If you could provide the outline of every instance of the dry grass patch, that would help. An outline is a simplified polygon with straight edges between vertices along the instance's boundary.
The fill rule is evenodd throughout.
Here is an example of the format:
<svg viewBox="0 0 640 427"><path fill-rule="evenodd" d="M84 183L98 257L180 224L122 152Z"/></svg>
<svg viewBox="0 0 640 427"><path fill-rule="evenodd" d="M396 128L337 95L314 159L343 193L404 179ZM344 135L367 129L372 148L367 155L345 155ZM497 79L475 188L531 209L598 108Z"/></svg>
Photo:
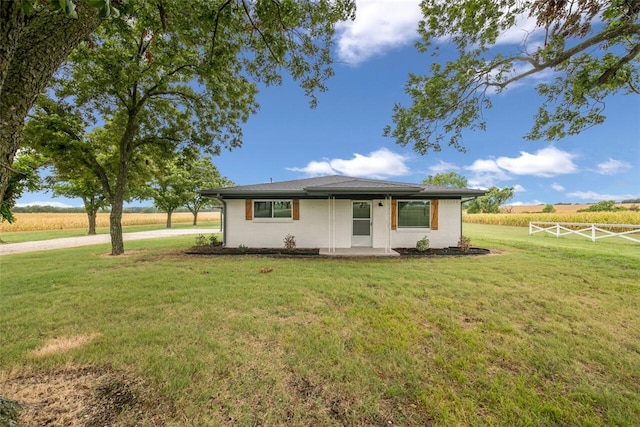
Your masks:
<svg viewBox="0 0 640 427"><path fill-rule="evenodd" d="M49 339L44 346L31 352L31 355L37 357L42 357L51 354L64 352L71 349L80 347L88 343L101 335L99 332L87 335L79 335L64 337Z"/></svg>
<svg viewBox="0 0 640 427"><path fill-rule="evenodd" d="M66 367L51 371L40 371L36 370L13 373L2 379L4 397L18 402L19 407L18 424L26 426L42 426L46 425L75 427L152 425L157 426L165 424L167 418L173 415L172 405L152 398L154 394L148 384L142 379L129 376L106 367L88 367Z"/></svg>

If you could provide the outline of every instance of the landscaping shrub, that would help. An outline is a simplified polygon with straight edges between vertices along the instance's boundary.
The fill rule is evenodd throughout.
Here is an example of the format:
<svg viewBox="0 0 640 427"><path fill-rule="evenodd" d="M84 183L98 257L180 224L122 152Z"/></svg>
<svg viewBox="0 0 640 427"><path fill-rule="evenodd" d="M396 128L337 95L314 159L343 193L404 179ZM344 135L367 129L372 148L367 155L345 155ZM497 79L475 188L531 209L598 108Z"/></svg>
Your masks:
<svg viewBox="0 0 640 427"><path fill-rule="evenodd" d="M295 236L291 235L292 234L287 234L284 239L284 245L285 249L289 250L293 250L296 249L296 245Z"/></svg>
<svg viewBox="0 0 640 427"><path fill-rule="evenodd" d="M424 252L428 250L430 244L429 240L427 236L426 236L421 239L418 240L416 244L416 249L421 252Z"/></svg>

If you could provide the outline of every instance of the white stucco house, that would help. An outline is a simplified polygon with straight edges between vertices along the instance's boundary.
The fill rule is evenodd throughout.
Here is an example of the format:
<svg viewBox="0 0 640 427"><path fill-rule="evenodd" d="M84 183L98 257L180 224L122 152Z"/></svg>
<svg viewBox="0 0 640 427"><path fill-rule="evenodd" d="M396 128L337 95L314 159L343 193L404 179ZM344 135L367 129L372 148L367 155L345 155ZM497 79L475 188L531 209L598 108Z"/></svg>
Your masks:
<svg viewBox="0 0 640 427"><path fill-rule="evenodd" d="M223 217L224 243L225 247L239 247L283 248L285 235L294 235L297 248L323 248L331 252L337 249L359 247L381 248L389 251L393 248L415 247L417 241L425 236L429 238L431 248L442 248L457 245L462 235L462 201L486 194L483 190L434 186L339 176L327 176L288 181L220 188L200 191L203 196L219 199L223 204Z"/></svg>

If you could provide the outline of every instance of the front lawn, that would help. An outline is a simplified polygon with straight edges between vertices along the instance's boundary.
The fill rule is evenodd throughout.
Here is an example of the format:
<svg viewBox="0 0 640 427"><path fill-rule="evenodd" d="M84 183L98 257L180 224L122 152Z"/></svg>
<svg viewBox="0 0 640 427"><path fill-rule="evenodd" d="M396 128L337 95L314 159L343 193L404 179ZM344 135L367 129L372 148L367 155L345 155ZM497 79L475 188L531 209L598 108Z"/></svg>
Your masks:
<svg viewBox="0 0 640 427"><path fill-rule="evenodd" d="M194 236L126 243L127 253L121 257L108 256L108 245L0 257L0 396L20 401L17 390L38 381L49 383L49 400L61 394L55 384L84 384L90 391L91 404L76 415L126 425L395 425L640 425L640 248L633 245L526 236L526 229L464 224L473 245L496 250L497 254L469 257L366 259L274 258L255 256L189 256L182 252L194 244ZM30 404L42 404L35 393Z"/></svg>

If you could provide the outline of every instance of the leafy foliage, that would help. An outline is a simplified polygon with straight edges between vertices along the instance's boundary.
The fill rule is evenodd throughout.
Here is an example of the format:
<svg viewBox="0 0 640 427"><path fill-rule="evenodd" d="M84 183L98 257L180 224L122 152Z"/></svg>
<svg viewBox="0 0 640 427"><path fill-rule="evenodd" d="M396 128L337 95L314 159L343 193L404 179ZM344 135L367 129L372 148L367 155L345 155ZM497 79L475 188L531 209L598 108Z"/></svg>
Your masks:
<svg viewBox="0 0 640 427"><path fill-rule="evenodd" d="M513 187L506 187L502 189L494 186L488 189L487 193L483 196L478 197L468 202L467 207L467 213L471 214L478 213L500 213L500 206L515 196Z"/></svg>
<svg viewBox="0 0 640 427"><path fill-rule="evenodd" d="M440 173L433 175L429 175L427 179L423 180L423 184L438 186L442 186L460 188L466 188L468 184L467 178L461 175L454 171L444 173Z"/></svg>
<svg viewBox="0 0 640 427"><path fill-rule="evenodd" d="M430 246L430 242L428 237L424 235L424 237L418 240L416 244L416 249L421 252L424 252L428 250Z"/></svg>
<svg viewBox="0 0 640 427"><path fill-rule="evenodd" d="M288 250L292 250L296 249L296 243L295 236L291 235L292 234L287 234L284 239L284 248Z"/></svg>
<svg viewBox="0 0 640 427"><path fill-rule="evenodd" d="M420 41L416 44L419 51L436 57L426 75L410 74L404 91L412 98L412 105L408 107L396 104L393 115L394 127L386 126L384 134L395 138L400 145L412 144L417 153L425 154L430 150L439 151L444 143L461 151L465 150L462 140L464 130L485 130L487 125L482 112L492 107L491 96L542 72L555 72L554 80L541 82L536 88L544 99L527 138L553 140L578 133L587 128L604 122L605 100L612 94L640 94L638 59L640 52L640 2L624 0L600 1L596 0L566 1L526 0L464 0L453 2L425 0L421 3L424 18L419 25ZM528 17L536 21L535 29L523 33L518 53L501 47L506 33L517 28L517 23ZM443 62L437 59L445 40L457 48L457 58Z"/></svg>
<svg viewBox="0 0 640 427"><path fill-rule="evenodd" d="M470 238L466 236L462 236L459 241L458 243L458 247L464 252L468 252L470 250L471 246L471 240Z"/></svg>
<svg viewBox="0 0 640 427"><path fill-rule="evenodd" d="M197 247L212 246L218 246L222 243L218 240L218 237L214 234L212 234L208 237L202 234L198 234L200 235L196 236L196 240L195 244Z"/></svg>
<svg viewBox="0 0 640 427"><path fill-rule="evenodd" d="M197 225L197 219L199 211L203 208L214 203L214 199L204 197L200 194L200 190L231 186L233 183L225 177L223 177L212 162L210 157L204 156L185 162L184 166L188 177L187 188L188 193L185 205L194 216L194 220L193 225Z"/></svg>
<svg viewBox="0 0 640 427"><path fill-rule="evenodd" d="M39 169L43 163L43 159L38 153L31 149L23 149L18 155L9 172L8 186L5 192L5 197L0 205L0 222L5 221L12 223L15 219L11 210L24 191L37 191L42 185L39 175Z"/></svg>
<svg viewBox="0 0 640 427"><path fill-rule="evenodd" d="M584 209L580 209L576 212L613 212L618 211L625 210L625 208L616 206L616 202L613 200L608 200L606 201L601 201L594 204Z"/></svg>
<svg viewBox="0 0 640 427"><path fill-rule="evenodd" d="M113 7L111 0L88 0L87 2L91 7L99 9L100 18L107 18L111 16L116 17L120 16L117 8ZM48 2L54 9L58 8L68 16L69 18L78 19L75 2L72 0L51 0ZM25 13L30 14L39 10L44 2L40 0L22 0L20 4Z"/></svg>
<svg viewBox="0 0 640 427"><path fill-rule="evenodd" d="M109 21L93 34L92 39L75 50L55 87L57 97L73 100L84 118L104 121L111 143L115 145L116 169L115 178L109 188L109 198L112 210L112 254L124 253L119 221L130 171L136 158L161 157L188 148L216 155L223 149L238 148L242 143L242 125L258 107L255 97L258 83L279 84L285 70L300 83L315 106L315 92L325 90L325 81L332 75L330 51L334 26L337 21L352 17L353 2L268 1L251 3L239 0L225 2L221 5L208 1L192 1L187 10L180 2L169 2L157 3L139 2L135 9L128 10L123 19Z"/></svg>
<svg viewBox="0 0 640 427"><path fill-rule="evenodd" d="M542 210L543 213L552 213L556 212L556 211L555 207L551 204L546 204L544 208Z"/></svg>

